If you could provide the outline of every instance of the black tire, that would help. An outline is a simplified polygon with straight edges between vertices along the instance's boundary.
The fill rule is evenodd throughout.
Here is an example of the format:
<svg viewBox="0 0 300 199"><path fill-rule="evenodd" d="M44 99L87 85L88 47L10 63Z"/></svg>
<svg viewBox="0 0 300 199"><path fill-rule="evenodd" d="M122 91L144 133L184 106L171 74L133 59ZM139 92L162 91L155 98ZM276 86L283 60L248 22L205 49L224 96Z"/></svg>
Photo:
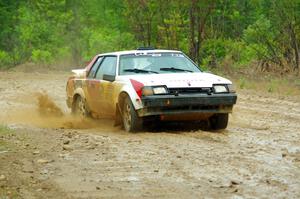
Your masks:
<svg viewBox="0 0 300 199"><path fill-rule="evenodd" d="M226 129L226 128L228 124L228 113L221 113L213 115L210 119L210 126L212 130L219 130Z"/></svg>
<svg viewBox="0 0 300 199"><path fill-rule="evenodd" d="M136 132L142 130L143 124L143 119L139 117L138 116L131 101L129 97L127 96L124 101L122 108L122 116L123 124L125 131L130 132Z"/></svg>
<svg viewBox="0 0 300 199"><path fill-rule="evenodd" d="M76 116L83 118L89 117L87 116L89 115L88 112L86 108L86 105L85 101L81 96L77 96L75 100L74 104L72 108L72 113Z"/></svg>

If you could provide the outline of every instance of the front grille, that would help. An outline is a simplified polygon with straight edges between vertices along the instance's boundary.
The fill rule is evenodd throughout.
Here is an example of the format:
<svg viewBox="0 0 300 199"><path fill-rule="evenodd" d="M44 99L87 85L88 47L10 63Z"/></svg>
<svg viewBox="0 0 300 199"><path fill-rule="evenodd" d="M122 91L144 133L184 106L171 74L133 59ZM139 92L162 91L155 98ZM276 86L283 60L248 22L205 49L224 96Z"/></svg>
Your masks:
<svg viewBox="0 0 300 199"><path fill-rule="evenodd" d="M181 111L188 110L217 110L221 107L217 105L186 105L184 106L178 106L170 107L166 106L164 107L160 107L160 110L165 111L176 111L183 110Z"/></svg>
<svg viewBox="0 0 300 199"><path fill-rule="evenodd" d="M211 94L213 92L212 88L191 88L187 87L189 88L169 88L169 93L174 95L183 94Z"/></svg>

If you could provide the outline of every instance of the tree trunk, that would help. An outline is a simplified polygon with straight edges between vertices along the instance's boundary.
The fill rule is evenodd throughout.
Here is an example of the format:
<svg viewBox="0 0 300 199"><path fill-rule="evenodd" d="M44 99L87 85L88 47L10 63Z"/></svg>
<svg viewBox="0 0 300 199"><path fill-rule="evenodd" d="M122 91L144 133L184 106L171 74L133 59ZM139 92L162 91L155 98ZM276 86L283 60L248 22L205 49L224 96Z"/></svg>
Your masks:
<svg viewBox="0 0 300 199"><path fill-rule="evenodd" d="M70 33L71 46L72 60L74 65L79 66L82 64L81 51L82 50L80 42L78 38L82 37L81 36L81 31L80 33L81 27L79 12L80 2L75 0L69 0L67 1L66 2L66 9L69 9L71 13L73 18L68 28L68 30Z"/></svg>
<svg viewBox="0 0 300 199"><path fill-rule="evenodd" d="M295 32L293 27L291 23L290 22L289 27L291 40L291 44L294 51L295 59L295 61L294 70L298 72L296 73L299 73L299 61L300 63L299 56L299 48Z"/></svg>
<svg viewBox="0 0 300 199"><path fill-rule="evenodd" d="M190 10L189 12L190 16L190 37L189 50L189 54L192 59L192 60L196 61L196 54L195 37L195 17L196 19L195 13L195 9L197 2L197 0L192 0Z"/></svg>
<svg viewBox="0 0 300 199"><path fill-rule="evenodd" d="M166 16L165 18L165 13L162 6L161 8L160 6L159 10L161 22L164 28L165 35L166 39L167 48L169 49L171 47L170 42L170 36L167 24L165 22ZM163 0L159 2L160 4L164 3L164 0Z"/></svg>
<svg viewBox="0 0 300 199"><path fill-rule="evenodd" d="M147 41L148 47L151 46L151 37L152 27L151 29L152 24L152 20L150 18L147 24Z"/></svg>
<svg viewBox="0 0 300 199"><path fill-rule="evenodd" d="M201 62L200 57L200 48L202 43L204 39L205 28L206 22L211 12L214 7L215 3L214 1L205 1L205 4L202 4L203 7L200 7L199 2L199 0L193 0L191 1L190 14L190 43L189 52L191 57L195 62L199 63Z"/></svg>

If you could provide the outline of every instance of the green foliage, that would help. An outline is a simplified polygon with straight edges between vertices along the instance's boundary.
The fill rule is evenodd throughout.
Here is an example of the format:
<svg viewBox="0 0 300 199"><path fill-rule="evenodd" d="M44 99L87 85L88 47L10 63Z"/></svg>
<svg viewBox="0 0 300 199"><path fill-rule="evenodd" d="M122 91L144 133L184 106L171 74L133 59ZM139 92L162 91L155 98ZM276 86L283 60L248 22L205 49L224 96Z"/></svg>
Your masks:
<svg viewBox="0 0 300 199"><path fill-rule="evenodd" d="M241 78L239 81L239 85L240 89L244 89L246 86L246 82L245 78Z"/></svg>
<svg viewBox="0 0 300 199"><path fill-rule="evenodd" d="M201 68L204 70L209 70L207 69L211 66L212 58L213 60L212 56L209 55L207 56L202 59Z"/></svg>
<svg viewBox="0 0 300 199"><path fill-rule="evenodd" d="M233 66L234 68L238 68L247 67L252 61L257 59L257 52L256 52L254 47L252 46L255 44L247 45L245 42L241 41L237 41L229 40L227 43L227 48L226 55L231 57L232 60L234 64Z"/></svg>
<svg viewBox="0 0 300 199"><path fill-rule="evenodd" d="M274 57L278 57L280 53L280 51L279 53L280 48L276 42L276 34L279 34L274 30L273 29L270 20L269 20L262 16L260 16L260 17L255 23L251 25L246 29L245 29L243 37L247 44L256 52L256 56L260 59L269 60L273 61Z"/></svg>
<svg viewBox="0 0 300 199"><path fill-rule="evenodd" d="M230 39L210 39L205 41L202 48L203 51L202 56L202 65L206 66L207 67L212 67L215 63L215 65L219 65L219 63L221 63L226 59L230 59L233 63L234 64L230 66L234 68L239 68L248 66L252 61L257 59L257 53L255 49L259 46L255 44L248 45L243 41L237 41Z"/></svg>
<svg viewBox="0 0 300 199"><path fill-rule="evenodd" d="M244 38L247 42L252 43L258 43L266 38L268 40L273 40L275 36L272 30L271 26L271 22L263 16L260 16L257 21L253 24L248 26L248 27L244 32Z"/></svg>
<svg viewBox="0 0 300 199"><path fill-rule="evenodd" d="M41 64L48 64L52 62L53 60L53 58L51 52L50 52L46 50L40 50L36 49L38 50L34 50L33 49L31 58L34 63Z"/></svg>
<svg viewBox="0 0 300 199"><path fill-rule="evenodd" d="M216 59L219 60L224 58L226 54L226 40L222 39L207 39L203 44L202 48L203 52L203 56L205 57L210 56L215 56Z"/></svg>
<svg viewBox="0 0 300 199"><path fill-rule="evenodd" d="M32 61L37 64L47 65L62 61L78 66L88 60L96 54L104 52L128 49L134 49L140 46L152 46L160 48L182 50L205 68L229 64L234 69L246 67L257 61L257 63L270 63L281 67L286 63L295 69L299 68L299 62L296 55L299 54L300 38L300 0L279 0L275 1L267 0L196 1L186 0L150 0L146 1L128 0L56 0L14 1L0 0L0 67L6 67Z"/></svg>
<svg viewBox="0 0 300 199"><path fill-rule="evenodd" d="M12 65L13 61L9 54L7 52L3 51L0 50L0 68L6 68L11 65Z"/></svg>
<svg viewBox="0 0 300 199"><path fill-rule="evenodd" d="M129 33L123 33L117 30L105 29L94 30L86 29L84 33L87 46L86 47L87 49L83 57L84 57L85 60L89 60L92 56L96 54L114 51L129 49L134 45L137 45L133 35Z"/></svg>

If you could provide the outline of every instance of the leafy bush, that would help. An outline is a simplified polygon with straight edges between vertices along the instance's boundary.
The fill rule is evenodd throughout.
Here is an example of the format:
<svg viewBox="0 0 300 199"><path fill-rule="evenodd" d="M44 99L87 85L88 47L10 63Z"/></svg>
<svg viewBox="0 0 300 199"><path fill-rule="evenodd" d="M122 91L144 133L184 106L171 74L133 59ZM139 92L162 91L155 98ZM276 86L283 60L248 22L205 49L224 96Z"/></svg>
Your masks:
<svg viewBox="0 0 300 199"><path fill-rule="evenodd" d="M249 45L242 41L238 41L228 40L226 43L226 53L227 57L230 56L230 59L231 57L233 64L234 62L233 67L236 68L247 67L252 61L257 59L256 49L258 48L257 44L255 48L254 49L255 44Z"/></svg>
<svg viewBox="0 0 300 199"><path fill-rule="evenodd" d="M71 58L71 51L70 47L60 47L62 48L58 48L56 52L54 57L59 60L59 61L68 59L69 61Z"/></svg>
<svg viewBox="0 0 300 199"><path fill-rule="evenodd" d="M228 63L228 61L233 64L229 66L232 67L237 68L246 67L249 63L257 58L256 49L258 49L262 52L261 48L262 47L257 44L253 44L249 45L243 41L239 41L228 39L211 39L206 41L203 45L202 50L203 57L202 58L202 65L206 67L222 64L224 62Z"/></svg>
<svg viewBox="0 0 300 199"><path fill-rule="evenodd" d="M108 52L119 50L131 49L136 48L137 44L137 43L134 38L133 35L127 32L121 32L117 30L111 29L107 29L103 28L99 30L96 30L86 29L83 33L84 40L86 40L86 44L84 54L83 56L85 60L90 60L93 55L101 53Z"/></svg>
<svg viewBox="0 0 300 199"><path fill-rule="evenodd" d="M282 52L281 51L281 47L277 41L276 38L279 33L275 30L271 23L269 19L267 19L263 16L260 16L260 17L254 24L250 25L244 30L243 37L244 40L250 48L252 48L253 52L255 52L256 57L261 60L274 62L278 64L280 63L281 56Z"/></svg>
<svg viewBox="0 0 300 199"><path fill-rule="evenodd" d="M271 40L275 39L275 36L273 31L272 30L272 26L270 20L265 18L264 16L260 16L260 18L253 24L248 26L247 29L244 30L244 35L243 33L244 40L248 42L249 43L260 43L266 40Z"/></svg>
<svg viewBox="0 0 300 199"><path fill-rule="evenodd" d="M13 60L9 55L7 52L3 51L0 50L0 68L7 68L13 64Z"/></svg>
<svg viewBox="0 0 300 199"><path fill-rule="evenodd" d="M208 57L210 56L215 57L216 60L221 60L225 57L226 53L226 40L222 39L208 39L203 43L202 50L202 54L204 58Z"/></svg>
<svg viewBox="0 0 300 199"><path fill-rule="evenodd" d="M53 58L51 52L50 52L46 50L42 50L36 49L38 50L34 50L33 49L31 58L34 63L39 64L48 64L52 62Z"/></svg>

